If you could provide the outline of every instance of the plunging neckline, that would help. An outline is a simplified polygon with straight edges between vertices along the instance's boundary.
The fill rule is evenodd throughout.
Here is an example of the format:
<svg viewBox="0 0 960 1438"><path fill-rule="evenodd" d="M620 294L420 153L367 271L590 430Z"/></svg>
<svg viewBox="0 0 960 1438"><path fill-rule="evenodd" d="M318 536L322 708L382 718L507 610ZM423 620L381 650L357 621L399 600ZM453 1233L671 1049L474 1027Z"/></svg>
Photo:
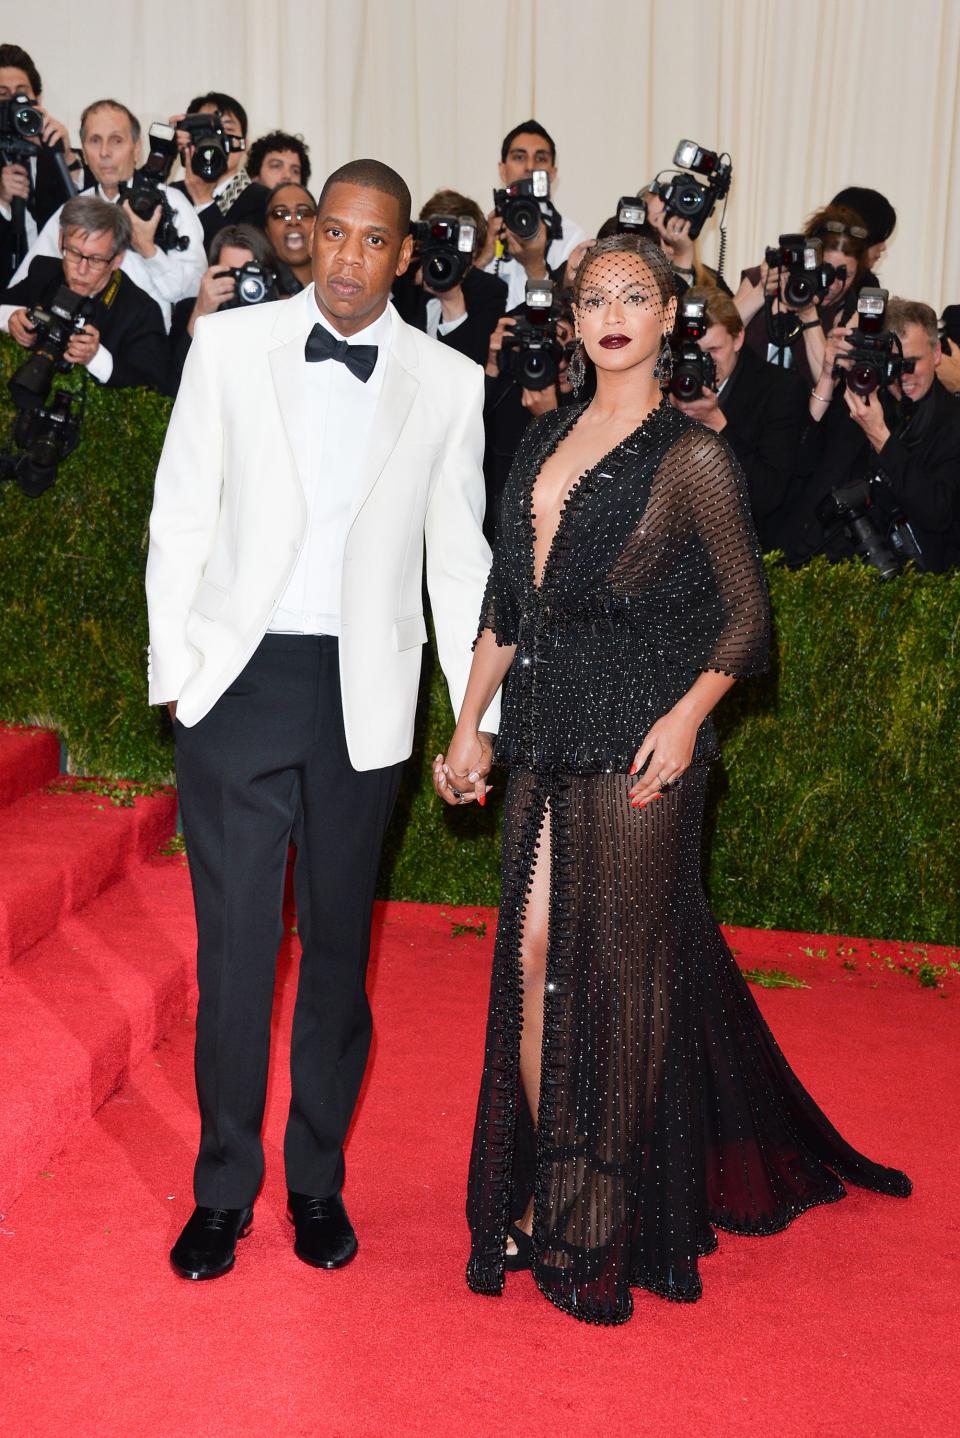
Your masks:
<svg viewBox="0 0 960 1438"><path fill-rule="evenodd" d="M556 452L560 445L573 431L586 412L588 403L573 413L572 422L560 425L545 453L541 455L537 468L531 473L528 500L530 574L532 589L539 594L543 591L559 536L563 528L573 499L580 491L585 481L597 473L627 443L640 435L653 418L661 413L669 402L665 397L650 412L644 420L573 480L567 491L559 511L557 523L546 552L538 582L536 570L536 517L533 506L536 482L545 464Z"/></svg>

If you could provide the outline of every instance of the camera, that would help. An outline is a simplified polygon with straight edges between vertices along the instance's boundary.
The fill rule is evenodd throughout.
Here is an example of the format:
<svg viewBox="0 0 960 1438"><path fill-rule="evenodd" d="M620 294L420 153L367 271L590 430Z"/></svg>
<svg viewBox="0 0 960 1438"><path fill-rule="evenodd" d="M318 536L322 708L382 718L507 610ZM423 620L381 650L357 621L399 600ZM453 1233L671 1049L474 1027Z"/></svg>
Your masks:
<svg viewBox="0 0 960 1438"><path fill-rule="evenodd" d="M189 245L189 236L180 236L176 228L174 213L163 189L177 154L174 126L158 123L151 125L149 132L149 153L145 163L122 189L132 211L141 219L150 220L159 204L162 212L155 235L155 244L166 253L172 250L185 250Z"/></svg>
<svg viewBox="0 0 960 1438"><path fill-rule="evenodd" d="M522 387L533 390L545 389L557 381L564 348L558 337L556 320L553 314L554 289L551 281L527 281L525 300L525 313L517 317L512 331L504 334L498 358L499 372L508 374Z"/></svg>
<svg viewBox="0 0 960 1438"><path fill-rule="evenodd" d="M876 569L885 581L900 574L909 561L921 572L926 568L922 552L907 517L895 499L886 481L878 475L834 488L816 507L816 516L826 532L828 539L841 531L850 542L855 554Z"/></svg>
<svg viewBox="0 0 960 1438"><path fill-rule="evenodd" d="M222 117L219 112L183 116L177 123L176 128L189 134L194 151L190 162L193 173L208 183L215 183L226 173L228 166L228 156L231 152L245 150L245 142L241 137L231 136L224 131Z"/></svg>
<svg viewBox="0 0 960 1438"><path fill-rule="evenodd" d="M549 240L557 238L558 225L555 210L550 201L550 183L548 173L544 170L534 170L529 178L517 180L504 189L494 191L494 212L501 218L508 229L521 240L529 239L536 234L541 221L547 226Z"/></svg>
<svg viewBox="0 0 960 1438"><path fill-rule="evenodd" d="M781 234L777 247L767 247L765 257L768 268L785 271L782 291L784 302L793 309L798 310L821 301L836 279L845 280L847 273L845 264L837 267L822 261L823 248L821 240L798 234Z"/></svg>
<svg viewBox="0 0 960 1438"><path fill-rule="evenodd" d="M903 358L901 341L896 334L884 328L885 315L888 292L878 288L864 287L859 293L857 303L859 326L851 331L845 340L852 353L850 366L834 365L834 378L844 377L847 389L863 398L897 381L903 373L912 373L915 367L915 360Z"/></svg>
<svg viewBox="0 0 960 1438"><path fill-rule="evenodd" d="M694 240L698 237L718 202L728 194L732 178L732 162L729 156L706 150L693 141L682 140L676 150L672 163L680 170L663 180L658 176L651 185L651 191L660 196L664 205L664 218L673 215L689 221L689 237ZM688 171L694 171L707 177L707 184L702 184Z"/></svg>
<svg viewBox="0 0 960 1438"><path fill-rule="evenodd" d="M32 141L41 137L43 126L43 116L32 100L25 93L21 92L0 102L0 150L9 164L17 159L26 159L36 154L36 148Z"/></svg>
<svg viewBox="0 0 960 1438"><path fill-rule="evenodd" d="M37 305L29 312L28 320L37 335L30 356L10 378L9 387L16 407L20 410L40 409L49 393L56 373L69 371L71 364L63 357L73 335L84 328L95 307L94 299L77 295L66 286L60 286L48 308Z"/></svg>
<svg viewBox="0 0 960 1438"><path fill-rule="evenodd" d="M706 314L706 301L701 299L680 301L679 313L672 338L673 366L669 387L672 394L681 401L688 402L698 399L704 388L716 389L716 367L712 356L703 352L697 343L706 333L709 326Z"/></svg>
<svg viewBox="0 0 960 1438"><path fill-rule="evenodd" d="M39 407L19 411L14 425L13 441L20 454L15 456L8 452L0 453L0 479L14 480L26 497L37 498L55 482L58 465L74 451L79 443L82 413L75 413L73 407L78 396L59 389L49 407Z"/></svg>
<svg viewBox="0 0 960 1438"><path fill-rule="evenodd" d="M619 199L616 212L618 233L647 233L647 215L645 202L637 197L631 196L624 196Z"/></svg>
<svg viewBox="0 0 960 1438"><path fill-rule="evenodd" d="M424 280L432 291L443 294L461 283L472 262L476 240L476 226L469 217L436 216L424 221L413 222L411 229Z"/></svg>
<svg viewBox="0 0 960 1438"><path fill-rule="evenodd" d="M233 298L219 308L229 309L259 304L275 298L274 289L277 275L273 270L252 260L239 267L222 269L216 272L219 277L229 275L234 278L236 286Z"/></svg>

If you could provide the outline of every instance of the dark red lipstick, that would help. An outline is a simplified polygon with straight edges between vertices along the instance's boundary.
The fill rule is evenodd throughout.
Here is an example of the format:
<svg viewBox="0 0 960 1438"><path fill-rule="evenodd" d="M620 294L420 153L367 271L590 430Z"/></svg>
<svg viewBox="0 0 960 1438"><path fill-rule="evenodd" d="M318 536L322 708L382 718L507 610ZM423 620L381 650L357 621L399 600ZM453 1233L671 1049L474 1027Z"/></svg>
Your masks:
<svg viewBox="0 0 960 1438"><path fill-rule="evenodd" d="M632 341L630 337L620 333L604 336L599 342L602 347L609 349L619 349L629 345Z"/></svg>

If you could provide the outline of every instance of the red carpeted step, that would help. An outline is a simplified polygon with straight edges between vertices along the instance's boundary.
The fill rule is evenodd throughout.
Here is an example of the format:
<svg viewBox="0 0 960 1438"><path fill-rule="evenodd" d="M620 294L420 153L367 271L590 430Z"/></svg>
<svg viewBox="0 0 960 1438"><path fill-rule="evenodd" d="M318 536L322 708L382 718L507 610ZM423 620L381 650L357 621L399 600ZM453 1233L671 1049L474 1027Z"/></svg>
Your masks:
<svg viewBox="0 0 960 1438"><path fill-rule="evenodd" d="M41 790L29 794L0 809L0 972L20 954L51 932L65 915L76 910L125 873L131 865L155 850L173 831L177 803L172 792L140 797L132 808L113 806L108 797L76 792L52 792Z"/></svg>
<svg viewBox="0 0 960 1438"><path fill-rule="evenodd" d="M0 807L8 804L26 794L47 784L56 777L60 769L59 741L54 733L43 729L0 726Z"/></svg>
<svg viewBox="0 0 960 1438"><path fill-rule="evenodd" d="M187 871L181 859L159 859L138 865L79 912L71 914L48 936L18 960L0 989L0 1213L4 1212L22 1187L68 1139L77 1126L99 1108L138 1061L180 1020L187 1008L194 974L195 936ZM147 825L141 824L140 838L146 843Z"/></svg>

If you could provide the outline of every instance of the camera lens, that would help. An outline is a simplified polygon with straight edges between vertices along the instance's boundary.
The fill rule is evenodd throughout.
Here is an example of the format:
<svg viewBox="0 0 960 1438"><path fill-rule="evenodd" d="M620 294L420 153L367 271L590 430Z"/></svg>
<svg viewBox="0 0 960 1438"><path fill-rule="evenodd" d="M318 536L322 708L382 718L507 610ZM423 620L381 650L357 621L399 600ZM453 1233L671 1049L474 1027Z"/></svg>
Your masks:
<svg viewBox="0 0 960 1438"><path fill-rule="evenodd" d="M248 272L240 279L237 289L238 298L245 304L258 304L263 301L266 291L266 287L262 277L257 274L252 274Z"/></svg>
<svg viewBox="0 0 960 1438"><path fill-rule="evenodd" d="M13 113L13 125L17 132L24 137L36 137L42 133L43 123L42 115L30 104L24 104L16 107Z"/></svg>
<svg viewBox="0 0 960 1438"><path fill-rule="evenodd" d="M425 278L432 288L440 290L451 288L456 281L453 257L448 255L435 255L429 258L424 267Z"/></svg>
<svg viewBox="0 0 960 1438"><path fill-rule="evenodd" d="M218 141L214 140L198 146L192 158L191 166L195 174L208 182L216 182L225 174L228 166L227 156L222 146Z"/></svg>
<svg viewBox="0 0 960 1438"><path fill-rule="evenodd" d="M846 382L848 388L859 396L866 396L871 394L878 388L880 376L875 366L865 361L861 361L853 365L848 372Z"/></svg>
<svg viewBox="0 0 960 1438"><path fill-rule="evenodd" d="M804 308L812 302L814 291L809 279L805 275L799 274L791 274L787 280L784 290L785 301L796 309Z"/></svg>
<svg viewBox="0 0 960 1438"><path fill-rule="evenodd" d="M704 197L704 189L694 181L678 181L674 188L673 203L678 213L684 217L691 217L698 214L703 205Z"/></svg>
<svg viewBox="0 0 960 1438"><path fill-rule="evenodd" d="M684 402L689 402L695 400L701 392L701 383L700 376L687 366L681 366L675 372L671 381L671 392L679 399Z"/></svg>
<svg viewBox="0 0 960 1438"><path fill-rule="evenodd" d="M535 201L527 198L513 199L507 206L504 215L504 221L507 226L518 238L529 239L537 232L541 219L539 206Z"/></svg>

